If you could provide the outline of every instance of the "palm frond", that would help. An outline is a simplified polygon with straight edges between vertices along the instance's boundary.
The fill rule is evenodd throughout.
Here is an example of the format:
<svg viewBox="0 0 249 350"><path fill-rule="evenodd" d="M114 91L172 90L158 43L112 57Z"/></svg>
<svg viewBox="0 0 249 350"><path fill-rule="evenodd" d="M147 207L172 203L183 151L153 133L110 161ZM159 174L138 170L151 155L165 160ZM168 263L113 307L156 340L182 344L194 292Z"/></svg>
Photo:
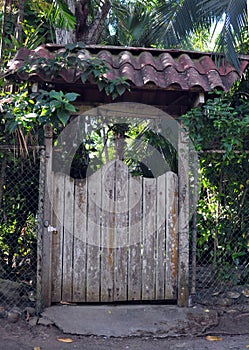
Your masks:
<svg viewBox="0 0 249 350"><path fill-rule="evenodd" d="M65 0L51 0L53 1L45 0L33 0L35 1L31 1L30 6L35 10L40 13L41 16L44 16L54 27L58 28L62 28L67 30L71 30L74 29L76 23L76 19L74 15L70 10Z"/></svg>
<svg viewBox="0 0 249 350"><path fill-rule="evenodd" d="M202 3L204 16L208 16L210 12L211 13L216 16L216 20L221 26L220 33L218 39L214 48L214 51L224 53L231 63L239 70L239 65L238 50L239 44L243 42L243 29L248 26L247 4L247 0L224 0L220 1L214 0L203 0Z"/></svg>
<svg viewBox="0 0 249 350"><path fill-rule="evenodd" d="M57 28L63 28L67 30L75 29L74 28L76 23L76 19L75 17L69 9L66 2L63 0L53 0L52 3L50 14L50 20L56 27Z"/></svg>
<svg viewBox="0 0 249 350"><path fill-rule="evenodd" d="M169 47L179 47L183 42L187 42L190 35L192 33L199 27L206 28L210 27L212 22L212 17L206 17L202 16L202 7L199 0L180 0L176 1L170 0L168 1L161 1L158 6L154 8L154 13L152 22L151 35L153 39L157 39L157 42L164 42L164 46Z"/></svg>

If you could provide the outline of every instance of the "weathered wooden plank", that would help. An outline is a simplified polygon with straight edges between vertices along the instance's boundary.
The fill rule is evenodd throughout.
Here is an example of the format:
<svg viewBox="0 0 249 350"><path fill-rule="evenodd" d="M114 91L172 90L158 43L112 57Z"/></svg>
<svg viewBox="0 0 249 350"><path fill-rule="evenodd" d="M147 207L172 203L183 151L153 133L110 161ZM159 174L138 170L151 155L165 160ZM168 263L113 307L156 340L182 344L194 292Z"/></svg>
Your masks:
<svg viewBox="0 0 249 350"><path fill-rule="evenodd" d="M164 292L165 286L165 267L166 263L165 256L166 232L166 198L165 189L166 173L157 178L157 192L156 196L157 206L157 212L156 216L157 224L156 244L155 264L156 286L156 300L163 300L165 296Z"/></svg>
<svg viewBox="0 0 249 350"><path fill-rule="evenodd" d="M166 259L165 282L165 299L177 299L177 281L178 259L178 179L177 175L172 172L166 172L166 199L167 203L166 210Z"/></svg>
<svg viewBox="0 0 249 350"><path fill-rule="evenodd" d="M73 271L73 302L82 302L86 301L86 241L87 219L87 179L85 180L75 180L75 194L74 217L74 248Z"/></svg>
<svg viewBox="0 0 249 350"><path fill-rule="evenodd" d="M53 178L53 213L52 224L50 229L50 233L48 233L52 235L52 264L51 262L52 269L52 293L51 298L52 302L60 302L62 297L61 293L62 283L62 249L64 229L63 227L64 207L64 186L65 178L64 174L58 173L54 173Z"/></svg>
<svg viewBox="0 0 249 350"><path fill-rule="evenodd" d="M156 230L156 179L143 178L143 242L142 265L142 300L153 300L155 297L155 268L154 270L155 239L154 238Z"/></svg>
<svg viewBox="0 0 249 350"><path fill-rule="evenodd" d="M115 193L115 214L114 241L115 252L114 259L114 301L122 301L127 300L127 269L128 257L127 253L128 227L128 167L124 163L119 160L116 160Z"/></svg>
<svg viewBox="0 0 249 350"><path fill-rule="evenodd" d="M88 185L87 189L88 197L87 225L86 239L87 245L87 263L86 270L87 268L86 301L89 302L96 302L100 301L100 244L101 222L101 171L97 171L88 178Z"/></svg>
<svg viewBox="0 0 249 350"><path fill-rule="evenodd" d="M115 179L116 165L115 160L106 164L102 169L102 235L101 248L102 246L101 255L101 301L106 302L110 302L114 300L114 236L115 214Z"/></svg>
<svg viewBox="0 0 249 350"><path fill-rule="evenodd" d="M129 213L128 242L129 246L128 255L128 300L141 300L142 296L142 287L141 289L142 281L142 270L141 259L142 237L142 178L138 177L130 177L129 184Z"/></svg>
<svg viewBox="0 0 249 350"><path fill-rule="evenodd" d="M64 199L64 218L63 222L64 226L63 245L62 274L62 300L68 302L72 301L72 284L73 268L72 270L73 264L73 252L74 220L74 179L70 178L69 176L65 175L64 192L65 190Z"/></svg>
<svg viewBox="0 0 249 350"><path fill-rule="evenodd" d="M188 306L189 290L189 141L188 134L184 130L181 124L179 127L178 146L178 163L179 185L179 238L178 236L179 243L179 247L178 274L178 298L177 298L179 306Z"/></svg>

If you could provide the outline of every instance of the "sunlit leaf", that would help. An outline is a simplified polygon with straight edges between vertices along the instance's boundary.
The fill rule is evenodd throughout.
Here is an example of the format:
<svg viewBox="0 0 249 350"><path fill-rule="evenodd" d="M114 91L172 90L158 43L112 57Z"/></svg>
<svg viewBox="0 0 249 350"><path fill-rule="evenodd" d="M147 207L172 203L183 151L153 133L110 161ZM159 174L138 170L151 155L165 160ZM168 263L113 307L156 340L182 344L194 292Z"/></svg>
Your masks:
<svg viewBox="0 0 249 350"><path fill-rule="evenodd" d="M222 337L212 336L206 336L206 340L211 341L221 341L224 339Z"/></svg>
<svg viewBox="0 0 249 350"><path fill-rule="evenodd" d="M58 338L56 339L60 342L67 343L71 343L74 341L70 338Z"/></svg>

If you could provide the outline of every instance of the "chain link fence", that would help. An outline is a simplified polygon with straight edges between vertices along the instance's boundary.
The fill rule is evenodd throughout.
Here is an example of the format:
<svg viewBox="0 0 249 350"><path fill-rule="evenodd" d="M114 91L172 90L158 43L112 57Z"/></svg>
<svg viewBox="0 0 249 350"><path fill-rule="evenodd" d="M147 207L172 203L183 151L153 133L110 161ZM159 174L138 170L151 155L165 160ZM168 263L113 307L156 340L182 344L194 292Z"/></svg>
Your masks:
<svg viewBox="0 0 249 350"><path fill-rule="evenodd" d="M197 208L193 216L191 236L191 293L197 302L208 305L221 305L226 306L238 303L249 303L249 164L248 153L242 154L236 152L230 161L224 158L224 153L210 151L199 154L199 179ZM0 314L18 306L22 311L27 307L35 308L37 295L39 300L41 275L40 258L37 262L37 247L40 254L42 250L41 234L43 219L43 199L45 179L45 157L43 147L29 148L29 156L21 157L12 146L0 146Z"/></svg>
<svg viewBox="0 0 249 350"><path fill-rule="evenodd" d="M0 312L5 313L13 307L17 307L23 310L28 307L36 308L37 270L37 241L38 233L41 228L39 222L39 200L44 188L44 176L45 170L39 165L45 163L43 153L40 147L30 148L26 150L26 154L20 155L17 150L10 146L0 146Z"/></svg>
<svg viewBox="0 0 249 350"><path fill-rule="evenodd" d="M249 303L249 156L248 152L242 153L234 153L229 160L225 158L225 153L221 151L207 151L199 154L199 184L198 188L199 196L192 224L192 243L191 247L192 253L191 259L192 293L196 301L208 305L214 305L229 306L238 303Z"/></svg>

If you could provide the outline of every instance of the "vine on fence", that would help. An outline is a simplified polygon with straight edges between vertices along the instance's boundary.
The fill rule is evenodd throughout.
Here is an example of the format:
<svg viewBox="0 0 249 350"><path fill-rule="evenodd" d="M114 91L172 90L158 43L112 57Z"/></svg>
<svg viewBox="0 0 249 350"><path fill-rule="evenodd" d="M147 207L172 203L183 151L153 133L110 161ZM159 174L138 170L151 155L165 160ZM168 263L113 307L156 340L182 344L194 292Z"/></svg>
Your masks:
<svg viewBox="0 0 249 350"><path fill-rule="evenodd" d="M214 98L208 100L203 107L192 110L182 118L199 153L200 169L199 179L201 184L201 191L198 206L197 228L198 232L197 240L198 254L198 263L203 264L211 264L220 271L219 276L224 279L224 268L229 264L231 273L235 270L236 283L249 282L248 269L242 269L243 273L238 271L244 266L248 264L249 238L249 170L248 152L249 148L249 97L244 88L249 83L245 80L231 92L227 93L216 91Z"/></svg>

